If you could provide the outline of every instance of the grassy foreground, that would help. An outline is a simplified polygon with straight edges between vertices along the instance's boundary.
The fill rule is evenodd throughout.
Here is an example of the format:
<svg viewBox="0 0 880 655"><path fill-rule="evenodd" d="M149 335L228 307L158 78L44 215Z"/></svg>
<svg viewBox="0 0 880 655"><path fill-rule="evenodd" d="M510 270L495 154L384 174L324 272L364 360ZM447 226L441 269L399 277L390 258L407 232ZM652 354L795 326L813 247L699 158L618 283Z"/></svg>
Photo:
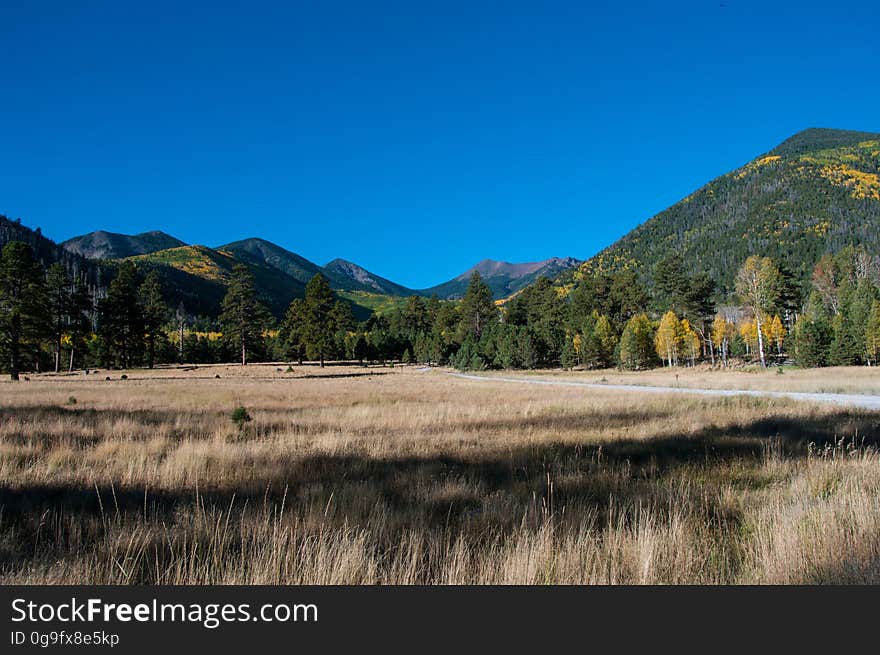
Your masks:
<svg viewBox="0 0 880 655"><path fill-rule="evenodd" d="M298 367L290 374L275 366L221 367L180 370L116 372L87 376L33 376L30 382L0 384L0 583L309 583L880 583L880 413L776 400L627 394L572 388L475 382L410 368ZM833 375L853 385L847 371L814 371L819 388ZM242 405L253 420L236 426L229 414ZM718 372L716 387L732 378Z"/></svg>

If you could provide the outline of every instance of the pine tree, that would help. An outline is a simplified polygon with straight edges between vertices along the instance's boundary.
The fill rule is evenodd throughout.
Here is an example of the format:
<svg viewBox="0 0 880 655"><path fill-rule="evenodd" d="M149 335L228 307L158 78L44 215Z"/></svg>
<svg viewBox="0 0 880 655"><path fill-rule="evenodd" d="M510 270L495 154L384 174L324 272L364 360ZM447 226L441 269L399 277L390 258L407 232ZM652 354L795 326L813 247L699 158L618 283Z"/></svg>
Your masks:
<svg viewBox="0 0 880 655"><path fill-rule="evenodd" d="M69 320L68 327L70 343L69 366L69 372L74 369L76 353L86 349L86 338L92 331L92 322L90 316L93 312L93 300L86 281L83 277L78 277L73 283L72 289L69 300Z"/></svg>
<svg viewBox="0 0 880 655"><path fill-rule="evenodd" d="M621 336L619 346L619 364L622 369L637 370L649 367L653 364L655 343L654 330L648 317L644 314L639 314L632 317L627 323Z"/></svg>
<svg viewBox="0 0 880 655"><path fill-rule="evenodd" d="M828 362L834 366L853 366L861 363L861 355L864 345L864 337L859 339L849 311L849 303L843 306L842 311L832 319L832 334Z"/></svg>
<svg viewBox="0 0 880 655"><path fill-rule="evenodd" d="M294 299L287 308L285 315L280 326L279 335L287 356L297 360L300 365L303 361L305 348L304 342L305 308L305 301L301 299Z"/></svg>
<svg viewBox="0 0 880 655"><path fill-rule="evenodd" d="M880 301L875 300L872 305L866 325L865 333L867 360L870 365L876 365L880 360Z"/></svg>
<svg viewBox="0 0 880 655"><path fill-rule="evenodd" d="M0 259L0 350L8 363L11 380L19 380L22 363L22 347L28 343L35 343L49 332L48 318L46 310L47 300L43 271L35 260L30 245L17 241L11 241L3 249Z"/></svg>
<svg viewBox="0 0 880 655"><path fill-rule="evenodd" d="M674 312L682 313L684 309L684 299L689 287L689 281L684 268L682 257L675 252L666 256L655 265L653 274L655 289L659 296L660 305Z"/></svg>
<svg viewBox="0 0 880 655"><path fill-rule="evenodd" d="M578 362L578 355L574 343L574 337L571 335L566 335L561 356L561 364L564 369L569 370L575 367Z"/></svg>
<svg viewBox="0 0 880 655"><path fill-rule="evenodd" d="M158 272L152 269L146 276L138 290L138 298L143 318L143 326L147 349L147 364L150 369L154 368L157 339L159 339L161 327L169 315L168 308L164 301L162 293L161 283Z"/></svg>
<svg viewBox="0 0 880 655"><path fill-rule="evenodd" d="M100 320L100 333L108 366L115 362L122 368L128 368L134 365L141 352L143 344L143 318L138 300L136 268L132 262L126 260L120 264L116 276L110 284L106 296L99 302Z"/></svg>
<svg viewBox="0 0 880 655"><path fill-rule="evenodd" d="M595 345L597 356L597 363L600 367L607 368L612 366L614 361L614 356L618 340L611 323L610 319L605 315L601 315L596 319L593 331L592 340Z"/></svg>
<svg viewBox="0 0 880 655"><path fill-rule="evenodd" d="M473 271L468 287L459 307L460 317L458 332L458 339L462 343L469 338L475 342L479 339L484 329L492 322L498 320L498 314L492 298L492 293L490 289L482 280L478 271Z"/></svg>
<svg viewBox="0 0 880 655"><path fill-rule="evenodd" d="M318 272L309 282L306 287L304 306L304 317L302 329L302 338L306 348L306 356L310 358L319 358L320 366L324 367L326 357L330 354L333 344L333 327L332 312L334 307L335 297L334 293L325 277Z"/></svg>
<svg viewBox="0 0 880 655"><path fill-rule="evenodd" d="M355 329L355 322L352 311L351 305L346 302L337 300L332 307L329 318L330 326L333 336L333 346L336 356L345 357L345 339L348 333ZM410 355L410 361L412 358L412 348L406 348Z"/></svg>
<svg viewBox="0 0 880 655"><path fill-rule="evenodd" d="M59 373L61 365L62 343L64 333L69 321L71 310L72 280L64 266L59 262L55 262L49 268L46 274L46 286L52 337L54 366L55 373Z"/></svg>
<svg viewBox="0 0 880 655"><path fill-rule="evenodd" d="M809 367L827 366L831 339L831 329L825 316L812 313L805 313L800 316L796 322L793 331L793 337L796 361L802 366Z"/></svg>
<svg viewBox="0 0 880 655"><path fill-rule="evenodd" d="M261 339L265 329L271 322L271 315L263 303L257 298L253 275L244 264L235 264L222 305L220 320L225 338L239 349L242 367L247 364L247 352Z"/></svg>

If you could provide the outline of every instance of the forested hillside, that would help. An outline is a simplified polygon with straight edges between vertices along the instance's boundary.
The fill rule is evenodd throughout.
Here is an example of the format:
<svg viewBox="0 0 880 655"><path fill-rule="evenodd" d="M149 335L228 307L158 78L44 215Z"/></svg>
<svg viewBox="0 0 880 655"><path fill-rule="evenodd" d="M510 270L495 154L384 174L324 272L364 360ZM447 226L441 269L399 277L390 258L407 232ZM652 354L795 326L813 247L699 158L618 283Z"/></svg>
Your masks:
<svg viewBox="0 0 880 655"><path fill-rule="evenodd" d="M880 134L823 129L811 129L798 133L768 153L715 180L654 217L584 263L578 272L564 278L564 283L595 272L633 270L641 281L648 282L654 266L670 252L679 253L690 272L708 271L723 291L730 291L737 267L750 254L763 254L785 266L802 286L808 281L813 267L823 253L837 251L847 245L863 245L876 252L880 243Z"/></svg>

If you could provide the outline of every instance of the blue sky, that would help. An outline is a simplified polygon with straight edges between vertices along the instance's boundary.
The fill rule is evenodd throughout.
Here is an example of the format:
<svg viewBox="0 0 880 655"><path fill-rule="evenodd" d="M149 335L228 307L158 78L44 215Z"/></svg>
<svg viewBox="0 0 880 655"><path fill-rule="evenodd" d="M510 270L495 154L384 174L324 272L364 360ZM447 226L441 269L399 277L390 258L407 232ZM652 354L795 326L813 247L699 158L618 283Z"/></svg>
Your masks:
<svg viewBox="0 0 880 655"><path fill-rule="evenodd" d="M131 233L159 228L189 242L217 245L252 235L266 238L321 264L340 256L403 284L422 288L449 279L482 258L529 262L553 256L588 257L702 184L768 150L795 131L813 126L880 131L880 87L877 71L880 12L877 3L671 2L260 2L243 3L82 2L0 3L0 145L0 211L59 240L97 229Z"/></svg>

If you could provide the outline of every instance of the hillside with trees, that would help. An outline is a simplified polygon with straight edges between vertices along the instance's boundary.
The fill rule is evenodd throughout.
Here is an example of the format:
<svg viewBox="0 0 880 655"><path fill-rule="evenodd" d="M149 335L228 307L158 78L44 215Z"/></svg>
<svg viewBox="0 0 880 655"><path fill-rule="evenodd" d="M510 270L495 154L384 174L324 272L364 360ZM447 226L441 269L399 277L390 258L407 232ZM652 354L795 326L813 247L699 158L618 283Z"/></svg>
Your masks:
<svg viewBox="0 0 880 655"><path fill-rule="evenodd" d="M633 271L642 283L648 283L653 267L671 251L680 254L689 272L708 271L722 290L733 291L736 270L749 254L762 253L785 267L800 285L807 285L815 262L824 254L837 251L848 245L862 245L876 253L880 240L880 134L811 128L793 136L774 149L738 169L716 179L649 220L583 264L578 271L563 279L564 284L596 272Z"/></svg>

